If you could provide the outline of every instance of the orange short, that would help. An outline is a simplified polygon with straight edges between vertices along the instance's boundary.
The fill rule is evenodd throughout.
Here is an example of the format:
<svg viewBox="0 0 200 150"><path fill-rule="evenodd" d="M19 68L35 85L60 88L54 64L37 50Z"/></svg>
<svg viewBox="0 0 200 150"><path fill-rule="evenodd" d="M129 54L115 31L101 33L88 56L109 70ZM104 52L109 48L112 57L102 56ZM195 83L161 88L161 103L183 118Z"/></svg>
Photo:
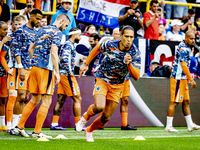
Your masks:
<svg viewBox="0 0 200 150"><path fill-rule="evenodd" d="M7 84L7 77L0 77L0 97L4 98L8 97L8 93Z"/></svg>
<svg viewBox="0 0 200 150"><path fill-rule="evenodd" d="M25 72L25 79L26 80L22 81L21 80L19 77L19 69L17 68L13 68L14 75L12 75L8 74L8 89L15 89L13 90L18 89L27 90L27 81L29 77L30 71L31 70L24 70Z"/></svg>
<svg viewBox="0 0 200 150"><path fill-rule="evenodd" d="M61 79L59 84L58 85L57 94L63 94L69 96L75 96L80 95L80 91L79 86L75 77L73 76L60 75L60 77Z"/></svg>
<svg viewBox="0 0 200 150"><path fill-rule="evenodd" d="M95 85L93 93L93 95L101 94L105 96L106 96L107 101L108 100L111 100L116 102L119 103L119 99L120 99L122 93L123 83L121 84L114 85L106 83L106 82L99 78L96 78L95 81Z"/></svg>
<svg viewBox="0 0 200 150"><path fill-rule="evenodd" d="M124 97L129 97L130 95L130 80L125 80L124 82L124 86L123 86L121 98Z"/></svg>
<svg viewBox="0 0 200 150"><path fill-rule="evenodd" d="M172 78L170 78L170 86L171 98L171 102L173 102L182 103L184 99L185 100L189 100L190 99L189 95L189 91L188 84L186 79L179 80Z"/></svg>
<svg viewBox="0 0 200 150"><path fill-rule="evenodd" d="M54 72L49 70L37 67L32 67L28 81L28 89L30 92L31 93L38 94L42 94L53 95L54 89Z"/></svg>

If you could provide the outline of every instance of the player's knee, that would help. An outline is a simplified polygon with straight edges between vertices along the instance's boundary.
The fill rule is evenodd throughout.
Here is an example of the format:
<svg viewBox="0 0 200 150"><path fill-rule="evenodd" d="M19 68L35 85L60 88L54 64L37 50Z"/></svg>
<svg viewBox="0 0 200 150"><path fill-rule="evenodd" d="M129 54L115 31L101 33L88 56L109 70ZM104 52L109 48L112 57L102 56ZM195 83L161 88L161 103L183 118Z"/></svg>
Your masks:
<svg viewBox="0 0 200 150"><path fill-rule="evenodd" d="M128 97L124 97L122 100L124 105L128 105L128 102L129 98Z"/></svg>
<svg viewBox="0 0 200 150"><path fill-rule="evenodd" d="M18 94L19 98L19 102L22 103L26 101L26 96L23 92L22 94Z"/></svg>
<svg viewBox="0 0 200 150"><path fill-rule="evenodd" d="M95 110L95 112L102 112L104 110L105 106L100 105L96 105Z"/></svg>
<svg viewBox="0 0 200 150"><path fill-rule="evenodd" d="M107 123L110 119L111 116L105 115L103 115L101 119L101 121L103 124Z"/></svg>

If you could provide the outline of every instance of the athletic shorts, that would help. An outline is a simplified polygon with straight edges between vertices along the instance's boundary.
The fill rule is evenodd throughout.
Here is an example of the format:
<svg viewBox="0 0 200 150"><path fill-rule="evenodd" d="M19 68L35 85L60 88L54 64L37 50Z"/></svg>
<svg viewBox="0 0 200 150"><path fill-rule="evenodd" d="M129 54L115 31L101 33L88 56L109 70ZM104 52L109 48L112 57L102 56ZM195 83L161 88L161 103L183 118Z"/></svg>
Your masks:
<svg viewBox="0 0 200 150"><path fill-rule="evenodd" d="M32 67L28 81L28 89L30 93L38 94L42 94L53 95L54 89L54 84L55 86L54 79L54 72L50 70L45 69L37 67Z"/></svg>
<svg viewBox="0 0 200 150"><path fill-rule="evenodd" d="M170 78L170 86L171 98L171 102L173 102L182 103L184 99L185 100L189 100L190 99L189 94L189 89L188 84L186 79L179 80L172 78Z"/></svg>
<svg viewBox="0 0 200 150"><path fill-rule="evenodd" d="M124 84L123 83L121 84L114 85L106 83L106 82L99 78L96 78L95 80L95 84L93 92L93 95L101 94L105 96L106 96L107 101L108 100L111 100L116 102L119 103L119 99L120 99L122 93L122 89Z"/></svg>
<svg viewBox="0 0 200 150"><path fill-rule="evenodd" d="M124 97L129 97L130 95L130 80L126 80L125 79L124 84L122 91L121 98Z"/></svg>
<svg viewBox="0 0 200 150"><path fill-rule="evenodd" d="M80 91L79 86L75 77L73 76L60 75L60 77L61 79L59 84L58 85L57 94L61 94L69 96L75 96L80 95Z"/></svg>
<svg viewBox="0 0 200 150"><path fill-rule="evenodd" d="M8 93L7 84L7 77L0 77L0 97L4 98L8 97Z"/></svg>
<svg viewBox="0 0 200 150"><path fill-rule="evenodd" d="M31 70L24 70L25 72L25 79L23 82L19 77L19 69L17 68L13 68L13 72L14 74L12 75L8 74L8 89L14 89L12 90L18 89L27 90L27 81L29 77L30 71Z"/></svg>

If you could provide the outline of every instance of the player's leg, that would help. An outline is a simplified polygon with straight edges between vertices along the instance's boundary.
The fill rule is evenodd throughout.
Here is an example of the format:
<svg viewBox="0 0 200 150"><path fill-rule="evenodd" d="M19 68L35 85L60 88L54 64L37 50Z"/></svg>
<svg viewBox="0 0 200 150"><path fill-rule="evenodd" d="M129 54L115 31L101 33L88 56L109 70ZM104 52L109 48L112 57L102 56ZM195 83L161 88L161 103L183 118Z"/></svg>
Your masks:
<svg viewBox="0 0 200 150"><path fill-rule="evenodd" d="M80 120L81 116L81 103L82 99L80 95L76 95L78 96L74 96L70 97L72 98L74 102L73 103L73 111L75 122L76 125L79 120Z"/></svg>
<svg viewBox="0 0 200 150"><path fill-rule="evenodd" d="M54 113L51 125L51 128L49 129L54 130L66 130L66 128L61 127L58 123L61 111L62 111L62 108L64 104L67 97L67 95L62 94L58 94L58 99L54 107L54 112L52 113Z"/></svg>
<svg viewBox="0 0 200 150"><path fill-rule="evenodd" d="M6 125L5 124L5 104L6 98L2 97L0 97L0 131L6 131L7 129Z"/></svg>

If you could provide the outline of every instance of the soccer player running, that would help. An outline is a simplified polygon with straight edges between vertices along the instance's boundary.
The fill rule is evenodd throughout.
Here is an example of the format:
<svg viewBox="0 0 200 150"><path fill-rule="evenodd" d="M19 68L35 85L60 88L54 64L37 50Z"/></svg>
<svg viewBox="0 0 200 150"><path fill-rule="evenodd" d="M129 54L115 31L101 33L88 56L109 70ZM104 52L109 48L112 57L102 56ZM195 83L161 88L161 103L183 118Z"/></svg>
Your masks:
<svg viewBox="0 0 200 150"><path fill-rule="evenodd" d="M32 97L25 107L23 111L22 116L18 124L14 129L15 132L25 137L30 137L24 130L24 126L28 118L34 109L42 98L42 103L39 109L36 117L36 121L35 128L32 134L32 137L41 137L52 138L46 135L41 132L42 127L47 115L52 99L54 84L58 84L60 81L59 69L58 58L58 48L61 42L62 33L61 31L65 30L69 23L69 17L64 14L60 14L57 18L53 25L49 25L42 28L38 31L34 38L33 43L30 44L29 52L32 59L32 66L28 82L28 90L32 93ZM54 81L54 74L56 79ZM55 70L55 74L54 73Z"/></svg>
<svg viewBox="0 0 200 150"><path fill-rule="evenodd" d="M82 99L80 94L80 90L74 74L75 61L76 51L74 44L79 42L81 38L81 30L77 28L71 28L69 32L69 40L64 43L59 50L59 67L60 77L61 79L59 84L58 85L58 91L57 89L58 99L54 108L54 113L52 122L50 130L66 130L66 128L61 127L58 123L60 114L62 110L62 108L67 97L68 96L70 96L73 100L74 101L73 106L73 111L75 120L75 124L80 120L81 116L81 103Z"/></svg>
<svg viewBox="0 0 200 150"><path fill-rule="evenodd" d="M23 109L29 99L29 93L27 90L27 81L30 73L31 65L31 59L30 55L28 51L31 41L32 42L35 35L36 31L34 28L40 21L42 17L42 13L39 9L35 9L31 11L30 16L28 23L18 28L15 33L15 39L12 47L11 48L12 53L14 53L14 56L16 60L19 69L13 70L18 74L17 79L16 87L17 91L17 95L15 92L13 95L9 95L8 102L6 109L6 112L8 112L7 117L7 132L10 132L11 128L11 123L13 115L13 108L15 104L16 100L19 105L18 109L20 109L17 113L22 114ZM15 86L12 80L9 84L10 88Z"/></svg>
<svg viewBox="0 0 200 150"><path fill-rule="evenodd" d="M86 141L90 142L94 142L92 132L97 129L104 127L109 120L112 115L117 107L119 101L123 86L124 81L127 74L130 73L130 76L137 80L139 79L140 75L140 69L141 63L140 52L137 48L133 43L134 37L134 29L130 26L124 26L121 33L121 41L115 41L111 40L96 46L92 51L88 57L84 64L80 69L80 76L87 71L90 61L101 52L107 52L101 64L96 73L95 85L94 90L94 104L90 105L88 109L84 114L79 121L76 126L76 131L80 132L91 117L102 111L104 113L96 119L85 131Z"/></svg>
<svg viewBox="0 0 200 150"><path fill-rule="evenodd" d="M176 50L175 56L171 72L170 81L171 100L170 104L168 108L167 119L167 124L165 130L165 131L170 132L178 132L178 130L174 129L172 125L174 113L175 113L175 109L179 103L182 103L182 107L183 113L184 114L188 129L188 131L196 130L200 129L200 126L196 125L192 120L191 115L189 104L190 100L189 93L188 82L191 83L191 88L196 88L196 83L192 77L189 70L190 62L190 57L191 49L190 47L194 44L195 40L195 36L194 31L190 30L186 32L185 37L185 41L181 42Z"/></svg>

